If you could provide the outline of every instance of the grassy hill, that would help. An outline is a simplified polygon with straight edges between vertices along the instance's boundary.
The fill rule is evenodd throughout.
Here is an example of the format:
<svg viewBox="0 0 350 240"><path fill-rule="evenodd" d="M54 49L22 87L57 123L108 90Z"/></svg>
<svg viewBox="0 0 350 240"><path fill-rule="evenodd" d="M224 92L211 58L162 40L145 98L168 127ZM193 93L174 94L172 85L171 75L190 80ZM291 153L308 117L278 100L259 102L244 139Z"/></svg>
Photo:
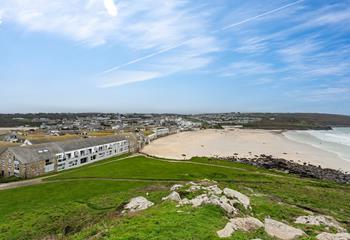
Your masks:
<svg viewBox="0 0 350 240"><path fill-rule="evenodd" d="M294 220L297 216L307 215L309 211L333 216L350 230L350 204L350 186L329 182L306 179L274 171L265 170L242 164L204 158L195 158L189 161L176 161L138 156L127 157L124 156L110 159L80 168L60 173L46 178L42 184L0 191L0 239L40 239L52 235L60 239L200 239L218 239L215 232L225 226L227 218L220 208L209 205L198 208L184 206L177 208L175 203L161 201L161 198L169 194L169 187L176 183L208 179L217 181L220 187L229 187L247 195L251 198L252 209L250 214L261 220L268 216L288 223L304 230L309 236L303 239L311 239L324 228L295 225ZM132 198L137 196L144 196L156 204L152 207L142 212L120 216L117 210ZM255 238L270 239L262 230L250 233L236 232L230 239L251 239Z"/></svg>

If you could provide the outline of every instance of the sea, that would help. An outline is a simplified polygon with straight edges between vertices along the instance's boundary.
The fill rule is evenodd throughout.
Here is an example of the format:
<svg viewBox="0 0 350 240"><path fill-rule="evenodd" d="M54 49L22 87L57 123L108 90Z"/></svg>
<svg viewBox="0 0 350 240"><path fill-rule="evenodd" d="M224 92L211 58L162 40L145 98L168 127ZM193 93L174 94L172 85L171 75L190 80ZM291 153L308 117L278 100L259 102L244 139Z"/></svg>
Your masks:
<svg viewBox="0 0 350 240"><path fill-rule="evenodd" d="M350 127L336 127L331 130L317 130L295 131L287 131L282 134L289 139L300 143L307 144L320 149L337 154L341 158L347 161L350 161Z"/></svg>

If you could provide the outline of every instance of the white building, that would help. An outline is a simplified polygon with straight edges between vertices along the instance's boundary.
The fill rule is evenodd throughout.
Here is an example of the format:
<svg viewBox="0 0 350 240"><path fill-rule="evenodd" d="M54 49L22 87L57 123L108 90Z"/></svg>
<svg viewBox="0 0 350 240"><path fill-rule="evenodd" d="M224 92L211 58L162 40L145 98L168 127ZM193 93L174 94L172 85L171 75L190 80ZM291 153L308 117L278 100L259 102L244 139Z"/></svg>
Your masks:
<svg viewBox="0 0 350 240"><path fill-rule="evenodd" d="M36 176L55 171L60 171L77 167L118 155L124 154L129 152L129 141L123 137L113 136L114 137L89 138L73 140L69 140L60 142L53 142L42 144L34 144L29 146L19 147L11 147L4 151L0 155L0 163L7 163L5 164L1 164L1 177L14 176L27 178Z"/></svg>
<svg viewBox="0 0 350 240"><path fill-rule="evenodd" d="M157 138L163 136L168 135L170 132L169 128L157 128L155 129L154 130L155 135L156 133Z"/></svg>

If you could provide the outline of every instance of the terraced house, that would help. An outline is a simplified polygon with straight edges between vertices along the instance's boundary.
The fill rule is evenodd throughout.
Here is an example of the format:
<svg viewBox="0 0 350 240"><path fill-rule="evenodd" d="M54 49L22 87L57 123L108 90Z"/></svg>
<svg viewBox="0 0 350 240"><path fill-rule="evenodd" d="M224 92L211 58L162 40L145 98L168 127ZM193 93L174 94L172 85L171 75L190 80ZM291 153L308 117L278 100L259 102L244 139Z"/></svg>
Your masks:
<svg viewBox="0 0 350 240"><path fill-rule="evenodd" d="M0 177L18 176L17 177L29 178L51 172L74 168L83 165L101 160L106 158L123 154L129 152L129 142L126 138L117 136L112 137L90 138L49 143L20 147L10 147L1 151L0 152Z"/></svg>

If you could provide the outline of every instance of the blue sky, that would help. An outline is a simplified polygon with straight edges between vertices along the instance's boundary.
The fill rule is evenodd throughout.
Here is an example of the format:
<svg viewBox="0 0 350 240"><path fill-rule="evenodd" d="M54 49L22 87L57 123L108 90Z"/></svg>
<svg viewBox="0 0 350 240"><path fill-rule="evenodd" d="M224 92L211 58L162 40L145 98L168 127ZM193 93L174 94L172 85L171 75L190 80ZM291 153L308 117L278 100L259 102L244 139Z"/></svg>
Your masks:
<svg viewBox="0 0 350 240"><path fill-rule="evenodd" d="M1 90L0 112L76 112L90 111L113 112L173 112L184 113L240 111L245 112L322 112L350 114L350 1L314 0L283 0L277 1L255 0L57 0L0 0L0 72Z"/></svg>

